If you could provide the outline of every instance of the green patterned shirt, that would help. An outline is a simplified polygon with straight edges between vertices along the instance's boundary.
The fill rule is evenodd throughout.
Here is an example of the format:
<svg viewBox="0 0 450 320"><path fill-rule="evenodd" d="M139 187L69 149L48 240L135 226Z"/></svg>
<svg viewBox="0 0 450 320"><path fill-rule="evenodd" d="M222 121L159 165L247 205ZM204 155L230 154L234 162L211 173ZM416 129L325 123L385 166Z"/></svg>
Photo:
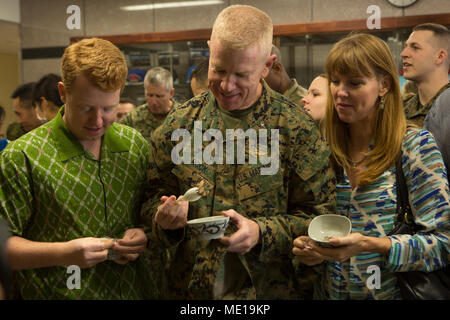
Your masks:
<svg viewBox="0 0 450 320"><path fill-rule="evenodd" d="M86 151L80 143L67 128L62 119L64 106L54 119L10 143L0 154L0 217L9 221L11 234L33 241L44 242L64 242L83 237L102 237L121 238L125 230L137 226L148 160L149 148L144 138L134 129L115 123L109 127L103 137L100 160L95 159L93 155ZM69 290L66 284L69 276L66 267L53 267L24 270L15 273L15 280L23 299L142 299L141 287L142 277L136 274L144 262L140 257L137 261L121 265L111 261L106 261L90 268L81 269L81 289Z"/></svg>
<svg viewBox="0 0 450 320"><path fill-rule="evenodd" d="M121 119L120 123L131 127L137 130L149 141L151 135L155 129L161 125L164 121L166 117L156 117L149 109L147 103L142 105L131 111L122 119ZM172 109L180 105L179 103L173 100L170 100L174 103Z"/></svg>
<svg viewBox="0 0 450 320"><path fill-rule="evenodd" d="M304 88L297 83L296 79L292 78L293 84L290 88L283 93L284 96L298 105L298 106L303 107L304 103L300 100L303 98L308 95L308 90Z"/></svg>

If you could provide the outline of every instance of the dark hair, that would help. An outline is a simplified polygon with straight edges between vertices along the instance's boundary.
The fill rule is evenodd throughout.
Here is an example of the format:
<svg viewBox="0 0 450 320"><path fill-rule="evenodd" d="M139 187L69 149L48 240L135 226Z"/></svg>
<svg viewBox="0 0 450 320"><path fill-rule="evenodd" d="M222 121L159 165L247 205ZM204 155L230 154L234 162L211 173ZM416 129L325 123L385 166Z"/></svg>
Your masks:
<svg viewBox="0 0 450 320"><path fill-rule="evenodd" d="M5 117L6 113L3 107L0 105L0 120L3 120Z"/></svg>
<svg viewBox="0 0 450 320"><path fill-rule="evenodd" d="M133 99L126 97L121 97L119 101L119 104L126 103L127 103L133 104L134 108L136 106L135 101L134 103Z"/></svg>
<svg viewBox="0 0 450 320"><path fill-rule="evenodd" d="M60 76L52 73L50 73L43 76L36 84L33 91L33 104L40 104L41 101L40 98L43 97L47 100L52 102L55 106L60 107L64 104L61 100L57 85L58 85L58 82L62 81Z"/></svg>
<svg viewBox="0 0 450 320"><path fill-rule="evenodd" d="M32 107L33 105L33 91L35 83L34 82L30 82L19 86L15 89L11 97L12 99L19 98L20 100L20 105L24 108L28 109Z"/></svg>
<svg viewBox="0 0 450 320"><path fill-rule="evenodd" d="M190 80L192 80L192 78L196 78L201 82L203 82L207 80L208 75L209 61L209 57L201 61L192 72L190 76Z"/></svg>
<svg viewBox="0 0 450 320"><path fill-rule="evenodd" d="M413 31L423 30L427 30L432 31L436 34L445 35L450 33L449 29L443 25L439 24L431 23L425 23L418 25L413 28Z"/></svg>

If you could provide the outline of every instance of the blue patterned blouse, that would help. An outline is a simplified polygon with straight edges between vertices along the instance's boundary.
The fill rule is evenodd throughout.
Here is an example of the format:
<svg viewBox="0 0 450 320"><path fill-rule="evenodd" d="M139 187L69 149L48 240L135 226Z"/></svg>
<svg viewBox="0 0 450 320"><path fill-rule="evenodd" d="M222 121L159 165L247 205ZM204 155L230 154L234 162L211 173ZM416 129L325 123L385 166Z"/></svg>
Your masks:
<svg viewBox="0 0 450 320"><path fill-rule="evenodd" d="M439 269L448 264L449 258L450 219L449 190L445 168L434 139L428 131L416 129L407 132L402 145L402 164L410 198L411 207L416 223L426 228L420 233L413 235L399 235L389 236L392 244L389 256L368 252L357 255L344 262L328 261L325 266L325 274L316 291L316 298L321 299L401 299L394 272L399 272L416 270L429 271ZM346 173L338 178L337 193L337 213L348 217L352 222L352 232L357 232L374 237L384 237L393 229L397 202L395 165L382 174L376 181L365 186L352 189ZM375 276L378 266L381 276L378 284Z"/></svg>

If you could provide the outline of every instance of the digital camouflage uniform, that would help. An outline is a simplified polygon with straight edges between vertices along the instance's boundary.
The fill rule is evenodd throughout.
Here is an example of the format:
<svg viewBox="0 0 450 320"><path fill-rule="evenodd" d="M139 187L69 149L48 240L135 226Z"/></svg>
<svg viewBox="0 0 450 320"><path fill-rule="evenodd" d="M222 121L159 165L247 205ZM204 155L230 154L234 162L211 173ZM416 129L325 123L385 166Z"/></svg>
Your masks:
<svg viewBox="0 0 450 320"><path fill-rule="evenodd" d="M304 103L300 100L303 98L308 95L308 90L304 88L297 83L296 79L292 78L293 85L287 90L283 93L284 96L298 105L298 106L303 107Z"/></svg>
<svg viewBox="0 0 450 320"><path fill-rule="evenodd" d="M11 141L17 139L26 133L22 126L17 122L13 122L15 123L12 123L8 126L6 134L7 139Z"/></svg>
<svg viewBox="0 0 450 320"><path fill-rule="evenodd" d="M63 107L54 119L10 143L0 154L0 219L8 220L12 234L32 241L45 242L63 242L86 237L97 237L122 238L125 230L139 226L139 215L148 165L149 147L145 140L137 131L126 126L115 123L108 128L103 137L100 160L87 152L62 121ZM112 261L106 261L89 268L82 269L80 275L80 289L69 290L66 283L70 275L65 267L60 266L23 270L15 272L16 285L24 299L132 299L155 298L157 287L152 283L148 261L141 256L135 261L120 265Z"/></svg>
<svg viewBox="0 0 450 320"><path fill-rule="evenodd" d="M119 123L124 124L136 129L149 141L151 135L154 130L162 124L166 117L157 117L151 113L148 107L147 102L126 114L123 119ZM180 104L174 100L170 100L173 102L173 109Z"/></svg>
<svg viewBox="0 0 450 320"><path fill-rule="evenodd" d="M424 120L429 111L437 97L445 90L450 87L450 83L448 83L438 91L434 97L424 106L420 103L418 94L407 95L403 100L403 102L406 118L420 127L423 127Z"/></svg>
<svg viewBox="0 0 450 320"><path fill-rule="evenodd" d="M186 164L174 165L170 153L178 141L171 141L172 131L184 127L194 138L194 121L202 121L203 132L211 128L219 129L225 138L224 124L213 94L208 90L171 111L163 125L154 132L151 143L148 200L143 206L142 212L144 220L152 227L152 240L164 246L177 249L169 276L172 298L183 299L214 299L214 285L224 280L216 276L226 257L240 261L240 266L233 265L244 272L246 279L229 298L266 299L298 299L303 297L302 289L298 284L292 262L293 241L297 236L306 234L309 222L316 215L333 212L335 207L335 176L329 164L330 148L320 136L317 127L309 115L283 96L269 88L264 81L262 95L253 106L253 110L247 117L248 128L267 129L270 137L271 129L279 129L279 169L274 175L261 175L262 163L252 164L222 164ZM222 210L233 209L258 223L262 242L244 255L227 253L226 247L216 240L203 241L190 237L185 229L164 231L153 221L162 195L180 195L203 180L209 194L197 201L189 203L188 220L221 214ZM225 234L229 236L238 229L230 222ZM211 142L203 142L203 150ZM246 141L246 154L248 154L248 141ZM224 144L223 157L226 149Z"/></svg>

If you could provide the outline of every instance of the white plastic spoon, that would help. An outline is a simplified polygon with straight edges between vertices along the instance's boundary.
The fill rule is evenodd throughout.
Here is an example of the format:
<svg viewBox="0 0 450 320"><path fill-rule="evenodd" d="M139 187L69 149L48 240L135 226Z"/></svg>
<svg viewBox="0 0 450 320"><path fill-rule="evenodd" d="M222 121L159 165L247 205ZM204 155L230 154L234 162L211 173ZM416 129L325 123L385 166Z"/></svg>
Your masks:
<svg viewBox="0 0 450 320"><path fill-rule="evenodd" d="M194 187L189 189L188 189L182 197L176 200L176 202L185 201L193 202L199 200L202 196L199 194L198 193L199 188L198 187Z"/></svg>

